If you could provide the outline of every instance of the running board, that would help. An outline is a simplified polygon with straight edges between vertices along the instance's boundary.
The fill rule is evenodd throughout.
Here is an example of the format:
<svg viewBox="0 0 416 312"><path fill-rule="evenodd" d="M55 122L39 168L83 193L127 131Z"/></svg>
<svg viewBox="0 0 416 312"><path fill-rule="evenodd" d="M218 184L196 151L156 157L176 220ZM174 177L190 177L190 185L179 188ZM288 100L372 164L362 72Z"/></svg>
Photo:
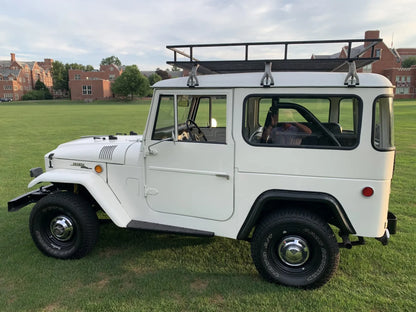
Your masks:
<svg viewBox="0 0 416 312"><path fill-rule="evenodd" d="M192 229L172 226L146 222L133 220L128 223L127 228L143 230L162 232L169 233L196 236L210 237L214 236L214 232L203 231Z"/></svg>

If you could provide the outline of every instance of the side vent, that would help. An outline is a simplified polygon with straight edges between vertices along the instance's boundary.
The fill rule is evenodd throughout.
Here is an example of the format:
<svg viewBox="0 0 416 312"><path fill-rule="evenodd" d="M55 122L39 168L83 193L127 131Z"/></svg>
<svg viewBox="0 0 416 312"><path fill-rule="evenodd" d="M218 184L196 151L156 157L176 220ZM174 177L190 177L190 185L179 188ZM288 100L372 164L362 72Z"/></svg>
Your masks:
<svg viewBox="0 0 416 312"><path fill-rule="evenodd" d="M112 160L112 158L115 148L116 150L117 145L110 145L108 146L104 146L101 150L99 154L99 159L106 160Z"/></svg>

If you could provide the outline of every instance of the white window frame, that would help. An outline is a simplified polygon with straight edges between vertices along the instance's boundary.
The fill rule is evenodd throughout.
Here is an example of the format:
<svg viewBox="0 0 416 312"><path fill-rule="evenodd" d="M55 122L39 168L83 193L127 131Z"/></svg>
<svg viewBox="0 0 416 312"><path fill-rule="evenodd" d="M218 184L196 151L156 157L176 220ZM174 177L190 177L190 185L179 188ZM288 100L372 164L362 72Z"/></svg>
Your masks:
<svg viewBox="0 0 416 312"><path fill-rule="evenodd" d="M82 88L82 94L85 95L91 95L92 93L92 86L90 85L83 85Z"/></svg>

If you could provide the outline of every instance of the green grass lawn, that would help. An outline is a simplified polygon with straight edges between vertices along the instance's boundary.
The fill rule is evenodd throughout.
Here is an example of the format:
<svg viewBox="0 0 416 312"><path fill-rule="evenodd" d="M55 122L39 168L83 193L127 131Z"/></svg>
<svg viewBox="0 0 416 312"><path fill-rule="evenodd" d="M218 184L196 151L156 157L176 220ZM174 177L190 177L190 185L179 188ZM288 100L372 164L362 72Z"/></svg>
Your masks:
<svg viewBox="0 0 416 312"><path fill-rule="evenodd" d="M416 292L416 201L415 197L416 183L416 101L395 101L395 126L397 153L395 177L393 181L390 208L398 218L398 232L385 248L376 240L368 239L366 245L347 250L342 249L339 269L331 281L320 289L307 291L279 286L263 281L251 261L249 243L223 238L199 238L121 229L110 223L101 225L99 242L91 254L80 260L66 261L49 258L40 253L32 241L28 227L29 207L14 213L7 213L7 201L25 192L30 178L27 171L32 167L43 166L43 155L61 143L83 135L127 133L131 130L140 133L144 130L149 101L129 103L96 103L88 104L63 101L0 104L0 311L298 311L373 311L416 311L414 296Z"/></svg>

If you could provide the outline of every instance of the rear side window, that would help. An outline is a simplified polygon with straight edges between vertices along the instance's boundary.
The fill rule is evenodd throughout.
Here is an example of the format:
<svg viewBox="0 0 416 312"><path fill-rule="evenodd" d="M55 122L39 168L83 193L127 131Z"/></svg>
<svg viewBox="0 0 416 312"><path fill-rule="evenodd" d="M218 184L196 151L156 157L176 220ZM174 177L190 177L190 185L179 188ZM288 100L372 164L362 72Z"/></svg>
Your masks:
<svg viewBox="0 0 416 312"><path fill-rule="evenodd" d="M254 95L246 97L244 105L244 119L243 136L250 145L261 145L285 147L335 148L351 149L358 145L359 137L362 104L358 97L350 96L323 96L299 97L276 95Z"/></svg>
<svg viewBox="0 0 416 312"><path fill-rule="evenodd" d="M374 105L373 120L373 127L372 142L375 149L380 150L390 150L394 149L394 136L393 113L393 99L390 97L381 97L376 100Z"/></svg>

